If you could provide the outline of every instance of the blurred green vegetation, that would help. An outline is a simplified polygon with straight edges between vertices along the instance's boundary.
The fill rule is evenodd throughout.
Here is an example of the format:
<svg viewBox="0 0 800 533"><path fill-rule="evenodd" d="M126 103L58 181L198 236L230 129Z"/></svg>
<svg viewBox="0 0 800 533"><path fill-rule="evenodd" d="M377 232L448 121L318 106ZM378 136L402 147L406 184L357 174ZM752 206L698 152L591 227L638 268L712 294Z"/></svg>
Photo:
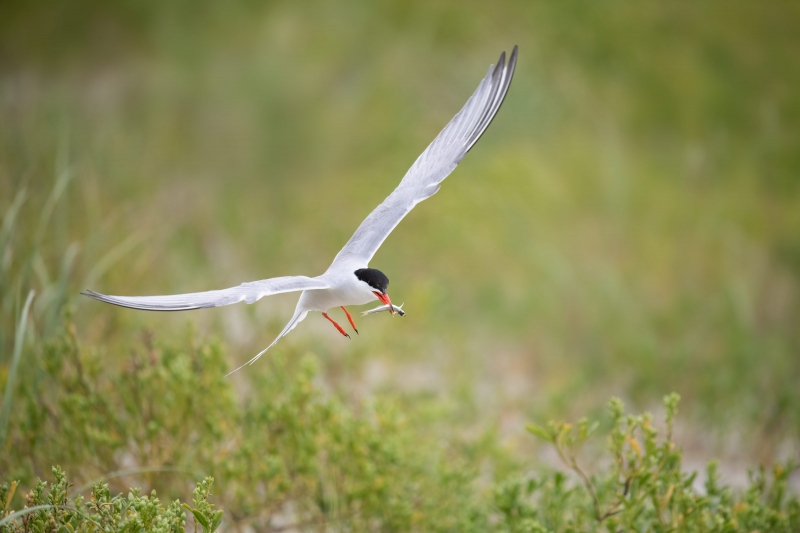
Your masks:
<svg viewBox="0 0 800 533"><path fill-rule="evenodd" d="M651 414L627 415L620 399L609 401L608 429L583 417L577 424L551 421L545 426L530 424L526 428L554 448L563 466L500 474L494 483L479 479L479 465L489 456L464 449L431 436L431 420L421 411L383 400L362 404L357 412L328 397L316 381L315 358L306 357L292 365L278 358L250 376L248 399L236 404L233 383L212 372L224 363L221 351L215 345L193 346L187 351L155 346L133 357L132 365L112 383L101 380L103 354L82 349L69 332L48 349L43 390L23 393L12 426L12 448L22 451L16 456L0 455L1 470L14 477L30 478L36 463L57 458L67 462L85 484L76 489L59 466L52 469L55 484L40 481L24 495L17 480L0 485L0 533L31 531L184 531L184 508L194 520L194 530L280 531L287 530L560 532L602 530L716 532L794 532L800 525L800 502L788 484L798 465L792 461L752 471L745 490L732 490L713 461L708 464L704 484L683 463L683 452L674 439L678 395L665 397L666 426L662 431ZM201 477L198 469L213 472L221 481L213 495L221 510L209 502L213 478L208 476L193 489L193 508L176 500L165 508L152 491L149 498L136 489L113 497L109 483L90 479L97 472L116 486L124 479L137 478L171 496L187 492L187 479ZM607 433L607 453L597 456L597 432ZM38 416L37 399L47 397L46 411ZM584 458L591 440L593 460ZM120 470L125 463L143 466Z"/></svg>
<svg viewBox="0 0 800 533"><path fill-rule="evenodd" d="M155 345L145 338L117 373L107 371L108 353L83 346L70 328L43 349L37 377L26 376L18 386L8 439L0 459L0 470L8 480L31 480L57 463L68 473L79 495L102 479L119 491L133 483L155 488L169 499L186 496L192 481L211 474L216 481L214 497L226 514L227 527L260 531L285 528L321 529L345 525L355 531L368 531L374 522L394 531L464 531L483 507L474 486L476 464L467 461L457 442L440 442L434 430L426 436L435 419L423 410L402 406L400 398L376 398L355 408L328 394L318 382L315 358L309 355L290 361L274 356L256 372L247 373L246 394L237 396L234 382L225 378L226 360L218 344L195 345L190 331L180 348Z"/></svg>
<svg viewBox="0 0 800 533"><path fill-rule="evenodd" d="M523 436L525 420L597 414L608 395L620 396L637 409L657 408L666 391L682 395L683 423L676 430L688 458L720 457L722 473L735 477L754 465L797 455L800 429L800 206L800 60L800 7L791 3L520 2L267 2L25 2L10 0L0 4L0 383L11 392L9 436L1 451L20 474L45 476L54 463L83 483L119 462L132 467L173 465L148 447L147 427L133 440L104 423L105 445L89 453L82 432L94 427L87 419L48 430L57 445L38 456L13 438L43 436L33 425L55 404L86 385L114 397L113 408L135 414L134 395L123 379L156 344L178 351L194 380L215 380L267 345L291 315L296 296L282 295L255 304L187 313L153 314L113 308L77 296L84 287L114 294L162 294L219 288L269 276L321 273L366 214L394 188L410 164L466 99L499 51L520 45L520 64L506 102L493 125L436 196L417 207L387 240L371 265L388 273L393 301L406 304L406 319L370 316L357 321L361 335L347 343L324 321L312 316L275 347L269 361L236 376L237 397L200 398L185 411L226 409L244 432L245 404L259 386L290 387L293 378L268 377L282 362L316 354L318 385L347 411L393 398L422 422L399 439L450 443L461 450L453 455L498 480L532 457L547 463L548 455ZM14 373L14 344L29 291L35 292ZM199 368L194 347L221 340L212 366ZM72 345L92 354L95 367L81 378ZM209 473L205 460L190 454L180 466ZM189 477L165 484L164 494L185 491ZM184 438L215 439L195 427ZM411 473L438 465L435 457Z"/></svg>

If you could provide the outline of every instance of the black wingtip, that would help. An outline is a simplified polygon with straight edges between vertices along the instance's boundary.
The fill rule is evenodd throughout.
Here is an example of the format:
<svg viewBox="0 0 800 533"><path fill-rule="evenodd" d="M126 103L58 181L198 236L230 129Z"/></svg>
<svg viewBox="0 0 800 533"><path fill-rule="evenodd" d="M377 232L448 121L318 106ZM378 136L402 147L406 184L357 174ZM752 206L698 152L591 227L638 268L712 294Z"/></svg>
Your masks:
<svg viewBox="0 0 800 533"><path fill-rule="evenodd" d="M492 82L495 86L494 91L491 97L491 103L484 110L478 122L478 126L468 141L465 153L469 151L480 138L491 123L502 105L513 78L516 62L518 50L518 46L515 45L506 65L505 60L506 54L504 50L500 56L498 63L491 76ZM507 78L498 84L498 78L505 77Z"/></svg>
<svg viewBox="0 0 800 533"><path fill-rule="evenodd" d="M500 56L498 60L497 64L494 70L492 78L494 80L501 76L504 70L505 66L505 51L503 51Z"/></svg>
<svg viewBox="0 0 800 533"><path fill-rule="evenodd" d="M513 49L508 62L508 67L510 72L510 76L513 77L513 75L517 58L518 50L518 45L514 45Z"/></svg>
<svg viewBox="0 0 800 533"><path fill-rule="evenodd" d="M108 296L89 289L86 289L79 294L96 300L108 302Z"/></svg>
<svg viewBox="0 0 800 533"><path fill-rule="evenodd" d="M88 289L86 289L79 294L93 299L99 301L116 305L113 301L110 300L108 296Z"/></svg>

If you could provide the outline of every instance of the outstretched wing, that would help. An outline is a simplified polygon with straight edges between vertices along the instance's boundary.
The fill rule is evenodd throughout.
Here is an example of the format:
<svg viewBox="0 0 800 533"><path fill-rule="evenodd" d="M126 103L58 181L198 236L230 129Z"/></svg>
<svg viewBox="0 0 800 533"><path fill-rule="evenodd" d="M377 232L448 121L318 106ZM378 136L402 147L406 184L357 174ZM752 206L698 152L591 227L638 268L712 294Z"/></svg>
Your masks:
<svg viewBox="0 0 800 533"><path fill-rule="evenodd" d="M512 79L517 57L517 46L515 46L506 65L504 51L500 56L497 66L491 65L487 74L468 101L413 164L392 194L367 217L344 247L337 255L331 267L339 263L353 261L366 266L388 235L414 206L437 192L442 181L450 174L487 128L501 106Z"/></svg>
<svg viewBox="0 0 800 533"><path fill-rule="evenodd" d="M228 305L244 301L249 304L253 303L263 297L275 294L297 291L325 289L331 287L328 283L319 279L302 276L286 276L245 283L232 288L202 292L172 295L156 296L114 296L102 294L88 290L81 294L111 304L135 309L155 311L179 311Z"/></svg>

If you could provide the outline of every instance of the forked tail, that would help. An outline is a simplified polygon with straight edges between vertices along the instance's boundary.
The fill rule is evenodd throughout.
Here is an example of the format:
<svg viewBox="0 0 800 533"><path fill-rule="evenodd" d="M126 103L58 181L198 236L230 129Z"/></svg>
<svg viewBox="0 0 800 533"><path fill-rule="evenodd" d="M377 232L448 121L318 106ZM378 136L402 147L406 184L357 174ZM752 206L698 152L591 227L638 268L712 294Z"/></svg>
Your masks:
<svg viewBox="0 0 800 533"><path fill-rule="evenodd" d="M245 366L250 365L254 363L283 337L296 327L298 323L305 319L309 311L300 308L302 307L298 304L294 315L281 332L269 346L260 352L250 360L227 374L226 377L227 377L236 372Z"/></svg>

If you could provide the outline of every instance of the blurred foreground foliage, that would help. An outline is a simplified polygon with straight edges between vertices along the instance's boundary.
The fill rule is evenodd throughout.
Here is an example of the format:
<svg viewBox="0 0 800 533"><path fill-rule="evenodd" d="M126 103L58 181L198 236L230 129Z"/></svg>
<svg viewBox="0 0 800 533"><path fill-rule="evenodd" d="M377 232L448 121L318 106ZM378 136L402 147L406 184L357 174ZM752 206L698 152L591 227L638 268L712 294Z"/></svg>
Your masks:
<svg viewBox="0 0 800 533"><path fill-rule="evenodd" d="M0 468L7 480L31 480L50 462L58 460L83 487L71 500L64 470L53 468L54 483L37 482L26 496L15 481L0 486L0 506L4 511L0 531L68 531L60 526L69 524L73 531L176 531L184 531L184 507L202 531L226 530L393 531L453 531L558 532L608 530L716 532L760 531L789 532L800 529L800 503L787 487L793 464L754 471L745 490L733 490L722 481L714 463L709 463L704 484L682 465L682 451L672 437L678 395L666 397L666 428L660 433L651 414L627 415L619 399L610 401L610 417L601 422L531 424L527 429L553 446L565 468L543 468L526 475L522 469L490 480L477 476L488 455L465 453L465 447L441 444L413 414L401 413L391 400L380 399L351 408L315 382L315 359L309 355L293 366L276 357L260 371L249 372L247 400L237 402L234 381L222 377L225 367L220 348L212 342L183 349L146 345L129 356L124 368L97 380L104 356L82 348L70 333L45 348L40 369L19 384L25 394L16 397L8 440L0 458ZM145 496L137 489L113 498L111 493L134 481L171 498L188 497L192 479L208 475L217 479L213 496L219 510L209 503L211 478L195 486L192 507L175 502L164 507L154 494ZM607 451L601 454L594 434L607 433ZM592 470L580 465L579 452L594 456ZM45 506L15 519L11 510ZM88 501L81 495L92 486Z"/></svg>
<svg viewBox="0 0 800 533"><path fill-rule="evenodd" d="M30 479L49 465L59 463L80 484L111 474L117 484L133 478L171 498L185 495L187 480L209 474L218 481L215 496L225 510L228 523L261 531L282 526L316 529L347 524L345 529L370 530L374 522L396 531L466 530L478 505L471 483L477 466L467 464L436 439L426 438L424 428L414 424L390 399L367 402L353 409L315 383L316 360L308 355L292 366L278 357L246 374L248 393L244 399L236 398L237 383L224 377L227 366L218 345L186 341L185 348L158 347L145 340L144 346L132 352L118 372L107 371L108 354L82 348L69 327L67 333L43 347L41 361L19 380L9 427L9 436L0 459L0 472L15 479Z"/></svg>

